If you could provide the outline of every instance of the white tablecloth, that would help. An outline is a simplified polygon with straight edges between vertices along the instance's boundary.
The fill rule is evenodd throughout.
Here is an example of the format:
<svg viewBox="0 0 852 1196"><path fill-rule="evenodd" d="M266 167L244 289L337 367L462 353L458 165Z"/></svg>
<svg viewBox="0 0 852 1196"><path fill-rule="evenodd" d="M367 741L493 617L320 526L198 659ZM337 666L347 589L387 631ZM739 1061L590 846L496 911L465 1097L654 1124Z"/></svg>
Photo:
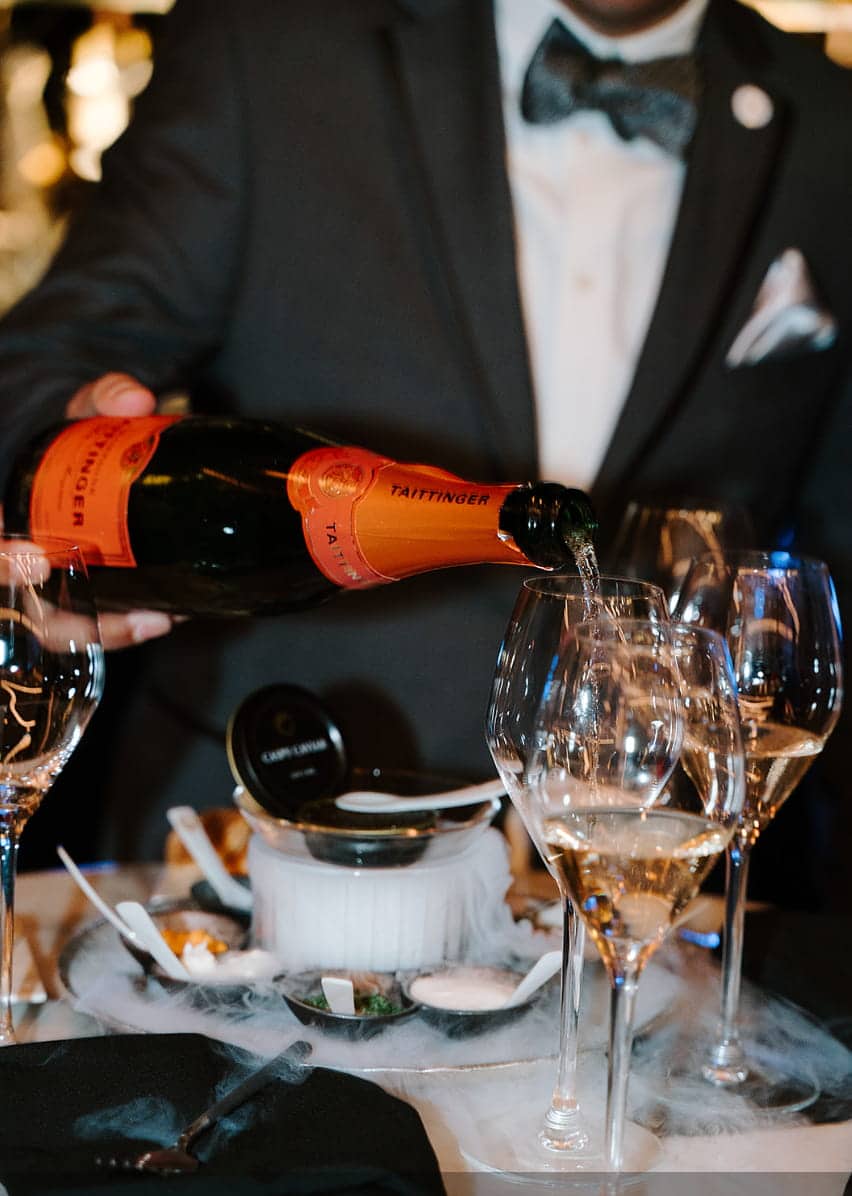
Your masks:
<svg viewBox="0 0 852 1196"><path fill-rule="evenodd" d="M791 1123L705 1137L671 1136L657 1140L650 1168L636 1190L656 1196L680 1196L689 1175L689 1189L706 1196L736 1191L744 1196L786 1196L806 1192L821 1196L842 1196L852 1167L852 1121L836 1124ZM545 1059L526 1066L468 1071L448 1083L446 1075L377 1072L370 1077L412 1102L420 1113L440 1161L450 1196L481 1196L519 1190L519 1175L501 1176L476 1170L464 1153L472 1143L474 1156L480 1130L507 1109L545 1108L552 1077L553 1062ZM18 1004L14 1012L20 1041L50 1040L109 1032L96 1019L74 1008L64 995L56 969L58 953L69 938L98 916L62 869L19 876L17 895L17 935L28 940L35 967L50 999L40 1004ZM130 865L88 872L90 880L108 901L186 896L198 873L193 866ZM560 1181L560 1191L590 1191L580 1174L575 1180ZM553 1191L554 1179L542 1174L532 1186Z"/></svg>

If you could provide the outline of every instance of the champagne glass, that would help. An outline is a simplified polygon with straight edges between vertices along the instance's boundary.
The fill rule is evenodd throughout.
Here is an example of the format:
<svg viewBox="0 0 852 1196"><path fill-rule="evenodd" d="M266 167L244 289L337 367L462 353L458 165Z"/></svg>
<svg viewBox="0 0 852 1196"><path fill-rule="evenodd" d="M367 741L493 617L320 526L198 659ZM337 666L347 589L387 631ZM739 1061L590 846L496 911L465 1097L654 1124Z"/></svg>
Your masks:
<svg viewBox="0 0 852 1196"><path fill-rule="evenodd" d="M529 768L535 756L537 709L547 686L554 657L558 655L575 625L595 615L667 619L666 598L656 586L637 580L603 576L592 590L580 575L534 576L523 581L499 651L486 720L486 739L502 781L536 848L543 855L543 845L528 814L530 805ZM587 1167L600 1157L590 1144L588 1130L581 1119L577 1091L577 1061L580 990L585 935L558 870L552 872L559 888L563 915L563 947L559 1059L550 1105L538 1127L535 1145L514 1147L525 1159L529 1170ZM516 1127L516 1142L524 1133ZM528 1139L537 1131L531 1125Z"/></svg>
<svg viewBox="0 0 852 1196"><path fill-rule="evenodd" d="M72 753L102 695L104 667L98 624L82 556L75 547L57 542L41 542L37 545L20 537L7 536L0 540L0 815L0 922L2 926L2 956L0 960L0 1045L15 1042L12 1020L12 958L14 942L14 896L18 843L24 827Z"/></svg>
<svg viewBox="0 0 852 1196"><path fill-rule="evenodd" d="M681 583L693 559L704 554L747 548L754 542L752 523L748 511L737 505L692 500L679 503L651 505L633 501L628 504L610 553L610 570L628 577L644 578L660 586L667 595L671 611L675 608Z"/></svg>
<svg viewBox="0 0 852 1196"><path fill-rule="evenodd" d="M538 754L531 770L531 818L551 868L560 875L602 958L610 980L611 996L605 1141L606 1165L615 1172L623 1169L627 1089L635 1003L641 971L689 902L734 832L743 797L743 759L734 680L725 642L713 632L658 622L598 620L580 625L555 662L538 718Z"/></svg>
<svg viewBox="0 0 852 1196"><path fill-rule="evenodd" d="M746 1058L738 1027L745 908L750 857L761 831L770 823L819 753L839 718L842 696L842 675L839 616L829 571L823 562L778 551L750 551L701 557L693 563L680 591L679 612L683 621L715 628L726 636L734 664L746 757L746 794L741 819L726 855L726 910L723 954L721 1016L717 1039L701 1071L714 1084L732 1088L761 1108L778 1112L806 1108L819 1093L810 1078L785 1074L782 1069L760 1066Z"/></svg>

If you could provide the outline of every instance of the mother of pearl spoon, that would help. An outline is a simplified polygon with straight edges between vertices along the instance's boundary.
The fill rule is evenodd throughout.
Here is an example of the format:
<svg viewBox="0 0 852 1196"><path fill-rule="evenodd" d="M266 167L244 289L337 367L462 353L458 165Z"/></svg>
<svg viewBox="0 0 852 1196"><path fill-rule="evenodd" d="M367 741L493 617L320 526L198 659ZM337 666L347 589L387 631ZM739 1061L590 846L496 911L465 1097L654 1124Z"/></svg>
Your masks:
<svg viewBox="0 0 852 1196"><path fill-rule="evenodd" d="M505 792L503 781L495 780L447 792L406 797L395 794L365 791L353 791L340 796L334 801L337 807L346 811L364 813L404 813L422 810L440 810L472 805L502 796Z"/></svg>

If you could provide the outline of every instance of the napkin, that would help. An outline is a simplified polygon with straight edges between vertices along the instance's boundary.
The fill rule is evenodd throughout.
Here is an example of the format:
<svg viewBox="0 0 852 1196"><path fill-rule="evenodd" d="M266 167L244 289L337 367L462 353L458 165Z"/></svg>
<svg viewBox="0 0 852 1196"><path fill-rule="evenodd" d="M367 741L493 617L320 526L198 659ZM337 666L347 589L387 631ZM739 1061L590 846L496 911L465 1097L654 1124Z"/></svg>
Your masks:
<svg viewBox="0 0 852 1196"><path fill-rule="evenodd" d="M368 1080L329 1070L306 1068L275 1080L197 1140L194 1151L203 1164L197 1173L167 1178L108 1170L96 1163L97 1157L131 1157L150 1146L171 1144L186 1125L263 1060L196 1034L129 1034L13 1046L0 1049L0 1183L11 1196L125 1193L194 1196L253 1196L257 1194L398 1194L402 1196L438 1196L444 1190L435 1156L416 1111Z"/></svg>

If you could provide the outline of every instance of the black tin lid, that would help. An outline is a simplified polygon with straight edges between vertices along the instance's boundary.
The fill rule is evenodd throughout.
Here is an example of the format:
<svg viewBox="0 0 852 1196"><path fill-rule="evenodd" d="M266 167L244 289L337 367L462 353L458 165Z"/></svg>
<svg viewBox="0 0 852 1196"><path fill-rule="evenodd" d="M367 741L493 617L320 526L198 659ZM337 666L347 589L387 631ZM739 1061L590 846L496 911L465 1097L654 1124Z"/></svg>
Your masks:
<svg viewBox="0 0 852 1196"><path fill-rule="evenodd" d="M285 684L274 684L257 691L244 700L232 716L227 729L226 744L230 767L236 781L268 812L276 817L293 820L304 803L328 797L338 792L346 773L346 752L339 728L318 698L302 688Z"/></svg>

